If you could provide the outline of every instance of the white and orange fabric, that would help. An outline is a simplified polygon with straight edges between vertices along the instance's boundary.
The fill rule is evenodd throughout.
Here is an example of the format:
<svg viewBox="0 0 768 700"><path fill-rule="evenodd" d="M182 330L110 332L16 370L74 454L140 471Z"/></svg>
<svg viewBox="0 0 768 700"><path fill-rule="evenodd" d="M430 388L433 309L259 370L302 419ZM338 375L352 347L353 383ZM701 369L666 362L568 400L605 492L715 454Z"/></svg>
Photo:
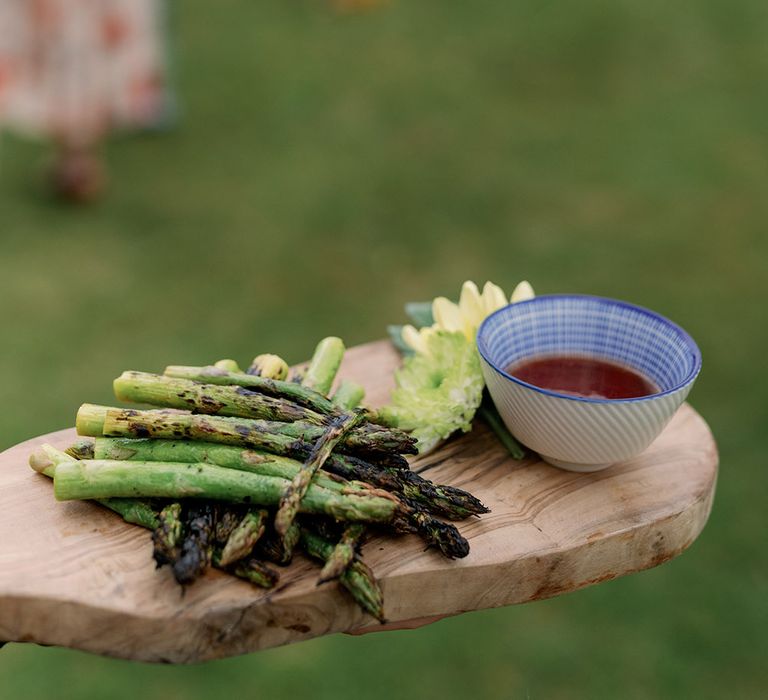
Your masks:
<svg viewBox="0 0 768 700"><path fill-rule="evenodd" d="M149 126L161 117L167 105L165 66L162 37L162 17L157 0L0 0L0 125L33 135L59 137L72 141L93 139L113 128Z"/></svg>

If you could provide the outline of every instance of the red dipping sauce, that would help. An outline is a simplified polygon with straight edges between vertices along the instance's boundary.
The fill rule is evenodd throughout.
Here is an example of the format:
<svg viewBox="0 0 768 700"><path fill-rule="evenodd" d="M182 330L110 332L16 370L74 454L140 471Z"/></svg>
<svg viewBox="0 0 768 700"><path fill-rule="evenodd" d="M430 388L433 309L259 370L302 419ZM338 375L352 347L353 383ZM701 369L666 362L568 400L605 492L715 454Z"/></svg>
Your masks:
<svg viewBox="0 0 768 700"><path fill-rule="evenodd" d="M541 388L568 395L587 398L614 399L636 398L658 393L659 389L655 384L635 370L620 364L600 359L567 355L553 355L544 357L529 359L513 364L506 368L507 373L523 381Z"/></svg>

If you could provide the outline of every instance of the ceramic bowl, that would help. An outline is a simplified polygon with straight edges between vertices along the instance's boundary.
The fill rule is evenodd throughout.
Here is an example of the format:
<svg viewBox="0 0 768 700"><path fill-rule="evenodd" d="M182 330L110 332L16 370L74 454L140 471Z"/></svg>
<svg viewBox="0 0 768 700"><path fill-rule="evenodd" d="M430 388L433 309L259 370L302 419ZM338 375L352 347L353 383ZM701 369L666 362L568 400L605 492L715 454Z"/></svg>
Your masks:
<svg viewBox="0 0 768 700"><path fill-rule="evenodd" d="M701 354L693 339L675 323L650 310L618 300L584 295L548 295L506 306L487 317L478 330L477 341L485 380L493 400L509 430L521 442L554 466L581 472L595 471L640 454L659 434L688 395L701 368ZM660 390L656 394L630 399L609 399L573 396L534 386L508 374L504 369L525 359L558 354L575 355L602 359L628 366L651 380Z"/></svg>

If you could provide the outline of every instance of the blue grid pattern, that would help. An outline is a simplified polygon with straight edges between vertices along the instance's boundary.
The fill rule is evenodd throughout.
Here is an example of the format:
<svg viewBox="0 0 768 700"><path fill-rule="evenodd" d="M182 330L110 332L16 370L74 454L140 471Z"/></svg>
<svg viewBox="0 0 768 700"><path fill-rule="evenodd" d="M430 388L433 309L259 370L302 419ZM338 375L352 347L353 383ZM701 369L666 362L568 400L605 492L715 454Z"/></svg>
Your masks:
<svg viewBox="0 0 768 700"><path fill-rule="evenodd" d="M646 309L623 302L599 297L576 295L549 295L504 307L486 319L478 331L478 348L487 361L499 371L525 358L555 354L575 354L620 362L636 369L653 381L663 393L675 390L696 378L701 365L701 355L694 341L685 331L667 319Z"/></svg>

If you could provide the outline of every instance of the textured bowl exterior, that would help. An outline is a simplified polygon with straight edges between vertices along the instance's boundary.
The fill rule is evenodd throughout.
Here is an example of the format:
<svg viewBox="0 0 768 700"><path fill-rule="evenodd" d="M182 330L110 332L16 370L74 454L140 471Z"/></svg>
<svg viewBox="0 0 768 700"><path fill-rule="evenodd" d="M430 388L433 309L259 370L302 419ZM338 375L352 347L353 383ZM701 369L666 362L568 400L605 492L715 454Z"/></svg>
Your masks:
<svg viewBox="0 0 768 700"><path fill-rule="evenodd" d="M648 310L618 301L596 297L569 295L554 295L504 307L486 320L478 331L478 345L486 384L504 422L518 440L557 466L583 471L595 470L637 456L656 438L689 394L701 365L700 353L689 335L670 321ZM505 373L504 368L522 359L558 353L579 354L620 362L640 370L660 387L660 393L634 399L611 400L568 396L530 385Z"/></svg>
<svg viewBox="0 0 768 700"><path fill-rule="evenodd" d="M511 382L483 359L483 374L491 395L507 427L518 440L547 459L567 463L589 465L609 465L635 456L644 450L659 434L688 395L691 385L653 400L641 402L620 402L590 403L574 401L540 393Z"/></svg>

